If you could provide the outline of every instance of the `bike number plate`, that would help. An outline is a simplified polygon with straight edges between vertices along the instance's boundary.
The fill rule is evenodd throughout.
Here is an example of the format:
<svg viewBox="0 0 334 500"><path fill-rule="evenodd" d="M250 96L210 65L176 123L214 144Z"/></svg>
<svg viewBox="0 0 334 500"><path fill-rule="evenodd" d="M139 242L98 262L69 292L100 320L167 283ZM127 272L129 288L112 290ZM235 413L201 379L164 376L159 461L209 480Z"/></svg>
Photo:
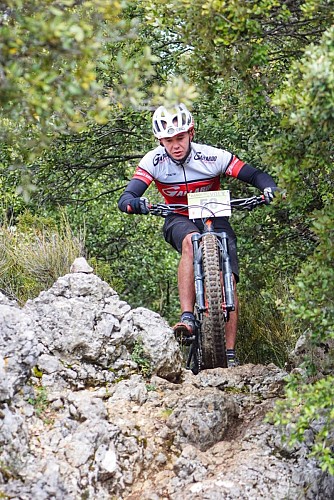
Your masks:
<svg viewBox="0 0 334 500"><path fill-rule="evenodd" d="M219 191L208 191L204 192L188 193L187 197L189 208L189 218L194 219L210 217L231 217L230 190L221 190Z"/></svg>

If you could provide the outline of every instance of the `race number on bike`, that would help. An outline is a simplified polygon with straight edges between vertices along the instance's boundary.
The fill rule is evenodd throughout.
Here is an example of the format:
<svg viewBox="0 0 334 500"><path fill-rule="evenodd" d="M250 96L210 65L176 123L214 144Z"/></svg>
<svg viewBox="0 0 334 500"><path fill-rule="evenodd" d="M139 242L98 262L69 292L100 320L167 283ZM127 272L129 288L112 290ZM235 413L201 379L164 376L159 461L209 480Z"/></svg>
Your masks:
<svg viewBox="0 0 334 500"><path fill-rule="evenodd" d="M190 193L187 194L189 209L189 219L195 219L209 217L223 217L221 216L230 217L231 215L231 211L230 194L229 190L222 190L220 191L213 191Z"/></svg>

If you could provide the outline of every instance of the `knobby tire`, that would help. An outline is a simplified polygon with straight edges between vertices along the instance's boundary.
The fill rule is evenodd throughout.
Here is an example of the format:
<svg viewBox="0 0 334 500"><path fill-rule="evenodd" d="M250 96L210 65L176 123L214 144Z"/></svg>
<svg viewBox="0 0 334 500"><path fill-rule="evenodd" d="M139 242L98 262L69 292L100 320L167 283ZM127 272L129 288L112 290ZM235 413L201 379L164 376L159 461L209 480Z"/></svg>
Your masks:
<svg viewBox="0 0 334 500"><path fill-rule="evenodd" d="M202 364L203 368L227 367L226 351L225 344L225 324L222 306L223 302L223 296L220 269L220 253L216 237L211 234L203 236L202 243L202 251L204 279L205 300L207 309L204 315L201 330L202 356Z"/></svg>

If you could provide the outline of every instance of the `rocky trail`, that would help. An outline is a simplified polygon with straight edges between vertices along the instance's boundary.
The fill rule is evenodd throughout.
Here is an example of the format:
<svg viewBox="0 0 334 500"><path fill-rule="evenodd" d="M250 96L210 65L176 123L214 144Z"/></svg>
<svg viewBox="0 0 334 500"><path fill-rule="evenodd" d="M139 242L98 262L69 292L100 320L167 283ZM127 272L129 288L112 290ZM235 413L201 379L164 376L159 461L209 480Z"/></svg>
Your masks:
<svg viewBox="0 0 334 500"><path fill-rule="evenodd" d="M334 478L321 471L315 462L307 458L312 438L292 450L285 447L276 428L263 419L278 398L282 397L286 373L274 365L246 365L230 369L205 370L196 376L182 368L181 355L170 327L158 314L143 308L131 309L110 286L87 269L73 267L72 272L58 279L50 290L44 292L21 308L0 293L0 497L20 500L65 499L189 500L254 499L329 499L334 497Z"/></svg>

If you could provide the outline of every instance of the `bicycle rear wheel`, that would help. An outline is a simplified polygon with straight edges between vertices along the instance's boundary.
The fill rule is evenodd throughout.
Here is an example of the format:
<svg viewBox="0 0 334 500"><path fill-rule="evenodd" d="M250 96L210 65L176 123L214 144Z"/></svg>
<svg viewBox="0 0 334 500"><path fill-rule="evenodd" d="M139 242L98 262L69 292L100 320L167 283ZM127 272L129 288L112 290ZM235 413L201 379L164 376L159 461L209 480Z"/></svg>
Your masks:
<svg viewBox="0 0 334 500"><path fill-rule="evenodd" d="M220 254L217 239L213 234L208 234L202 237L202 261L204 276L204 289L206 310L203 316L201 332L202 354L202 364L203 368L227 367L226 351L225 344L225 321L222 307L223 301L223 296L220 269Z"/></svg>

